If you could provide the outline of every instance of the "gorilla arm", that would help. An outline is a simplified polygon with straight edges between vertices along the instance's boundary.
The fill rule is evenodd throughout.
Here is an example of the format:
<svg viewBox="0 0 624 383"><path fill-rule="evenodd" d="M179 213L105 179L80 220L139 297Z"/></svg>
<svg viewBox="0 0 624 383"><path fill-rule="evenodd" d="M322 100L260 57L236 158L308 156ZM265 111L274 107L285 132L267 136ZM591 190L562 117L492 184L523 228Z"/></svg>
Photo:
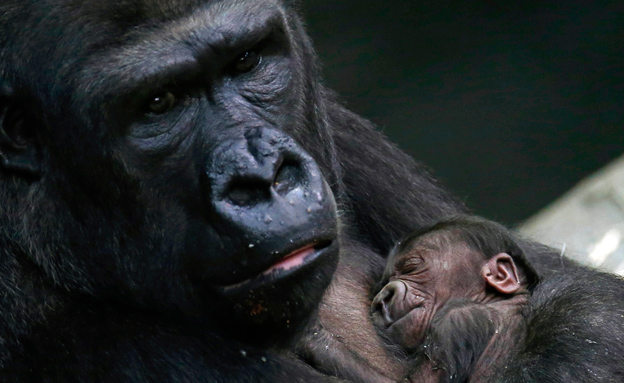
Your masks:
<svg viewBox="0 0 624 383"><path fill-rule="evenodd" d="M382 340L373 325L369 312L372 298L370 294L379 278L384 262L381 257L353 241L344 238L341 244L341 252L340 261L332 284L326 292L319 309L318 319L300 342L297 351L307 362L319 370L354 382L384 382L397 381L405 375L405 366L401 352L394 350Z"/></svg>

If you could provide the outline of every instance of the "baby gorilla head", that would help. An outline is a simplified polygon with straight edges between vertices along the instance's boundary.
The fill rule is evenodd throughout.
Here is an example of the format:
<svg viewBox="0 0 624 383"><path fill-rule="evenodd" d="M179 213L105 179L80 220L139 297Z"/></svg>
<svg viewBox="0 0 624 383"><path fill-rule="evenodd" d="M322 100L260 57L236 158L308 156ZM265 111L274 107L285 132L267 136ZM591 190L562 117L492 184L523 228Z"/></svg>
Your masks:
<svg viewBox="0 0 624 383"><path fill-rule="evenodd" d="M390 255L384 278L387 283L374 298L371 309L373 320L381 330L401 346L411 351L421 344L425 335L437 316L448 314L448 307L455 307L458 300L488 305L512 307L515 302L523 301L527 288L537 283L537 274L528 263L521 250L507 230L498 224L477 217L459 216L440 222L411 234L397 245Z"/></svg>

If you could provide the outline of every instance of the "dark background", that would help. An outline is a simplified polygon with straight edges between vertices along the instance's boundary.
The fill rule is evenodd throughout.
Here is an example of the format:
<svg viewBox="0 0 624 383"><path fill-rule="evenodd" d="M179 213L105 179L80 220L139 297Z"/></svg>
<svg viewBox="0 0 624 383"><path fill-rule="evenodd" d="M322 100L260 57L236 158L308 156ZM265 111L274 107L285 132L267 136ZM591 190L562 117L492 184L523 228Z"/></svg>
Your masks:
<svg viewBox="0 0 624 383"><path fill-rule="evenodd" d="M584 177L624 153L624 1L506 1L500 0L446 1L372 0L300 0L300 7L322 62L325 83L340 93L350 108L372 120L399 146L429 166L437 176L479 214L511 224L518 223L558 197Z"/></svg>

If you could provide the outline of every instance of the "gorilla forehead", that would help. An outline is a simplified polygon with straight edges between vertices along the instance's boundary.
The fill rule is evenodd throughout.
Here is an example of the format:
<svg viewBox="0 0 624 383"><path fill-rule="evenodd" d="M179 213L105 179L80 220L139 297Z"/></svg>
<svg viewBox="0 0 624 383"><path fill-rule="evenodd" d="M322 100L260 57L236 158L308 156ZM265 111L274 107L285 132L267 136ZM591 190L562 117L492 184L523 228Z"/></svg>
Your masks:
<svg viewBox="0 0 624 383"><path fill-rule="evenodd" d="M67 75L76 73L75 67L77 62L104 50L115 50L133 43L135 51L127 50L128 56L150 50L155 54L166 50L176 42L196 46L218 40L219 33L222 42L234 36L243 36L271 16L283 17L285 11L283 2L276 0L236 0L232 1L190 0L135 0L113 1L59 0L9 0L0 4L0 28L8 28L17 24L32 26L19 30L0 30L0 48L9 48L0 53L6 54L12 52L22 57L18 72L25 81L37 84L70 83ZM136 61L144 59L137 56Z"/></svg>
<svg viewBox="0 0 624 383"><path fill-rule="evenodd" d="M116 2L107 1L97 2L80 0L69 2L69 10L78 12L83 17L83 21L93 20L104 21L108 24L112 23L122 28L145 24L159 25L170 20L176 20L203 11L207 11L204 15L207 21L220 25L236 22L231 19L234 10L238 15L242 13L248 16L249 21L264 10L273 9L283 6L280 0L232 0L228 1L218 0L131 0ZM58 8L58 3L53 6Z"/></svg>
<svg viewBox="0 0 624 383"><path fill-rule="evenodd" d="M87 61L79 64L83 66L78 83L92 89L83 89L84 94L95 94L100 84L108 82L115 84L116 91L124 91L124 87L133 87L140 82L158 83L160 78L166 78L179 73L186 73L188 77L198 72L205 72L218 61L220 56L232 49L239 50L243 47L250 47L275 30L289 30L283 9L277 6L276 2L271 0L253 3L247 8L248 12L242 12L230 3L218 3L213 6L208 6L186 17L169 22L167 26L154 29L148 24L143 28L135 28L123 35L121 46L110 44L102 45L103 49L91 55ZM99 79L96 85L90 81L95 78Z"/></svg>
<svg viewBox="0 0 624 383"><path fill-rule="evenodd" d="M204 7L215 7L215 14L227 8L246 9L250 7L283 4L280 0L144 0L99 1L85 0L6 0L1 7L13 12L27 11L31 14L45 15L52 16L51 12L59 11L53 16L65 26L78 23L87 24L95 20L102 21L112 25L123 26L143 24L148 21L159 22L179 18L190 14Z"/></svg>

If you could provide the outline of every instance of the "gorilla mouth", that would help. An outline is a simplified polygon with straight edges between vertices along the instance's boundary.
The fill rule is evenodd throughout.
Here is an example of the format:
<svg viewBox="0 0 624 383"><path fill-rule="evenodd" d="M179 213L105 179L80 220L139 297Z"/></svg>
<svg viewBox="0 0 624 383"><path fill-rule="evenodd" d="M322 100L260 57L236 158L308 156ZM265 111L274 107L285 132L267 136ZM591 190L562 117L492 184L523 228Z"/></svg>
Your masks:
<svg viewBox="0 0 624 383"><path fill-rule="evenodd" d="M324 256L333 253L337 248L334 240L324 240L320 241L315 241L299 247L295 250L290 252L265 270L253 277L232 285L226 286L222 286L221 289L224 293L228 293L243 290L260 287L264 285L272 283L277 280L288 276L313 263L320 258L324 258Z"/></svg>
<svg viewBox="0 0 624 383"><path fill-rule="evenodd" d="M315 252L320 249L316 244L312 244L303 247L290 253L283 258L278 262L262 273L262 275L268 275L277 270L282 270L286 271L296 267L300 266L306 262L311 261L310 256L319 254Z"/></svg>
<svg viewBox="0 0 624 383"><path fill-rule="evenodd" d="M411 317L414 315L418 315L418 311L424 306L424 302L422 302L415 305L409 310L402 315L397 318L395 318L393 322L386 326L384 328L389 329L395 327L401 327L402 323L409 322Z"/></svg>

